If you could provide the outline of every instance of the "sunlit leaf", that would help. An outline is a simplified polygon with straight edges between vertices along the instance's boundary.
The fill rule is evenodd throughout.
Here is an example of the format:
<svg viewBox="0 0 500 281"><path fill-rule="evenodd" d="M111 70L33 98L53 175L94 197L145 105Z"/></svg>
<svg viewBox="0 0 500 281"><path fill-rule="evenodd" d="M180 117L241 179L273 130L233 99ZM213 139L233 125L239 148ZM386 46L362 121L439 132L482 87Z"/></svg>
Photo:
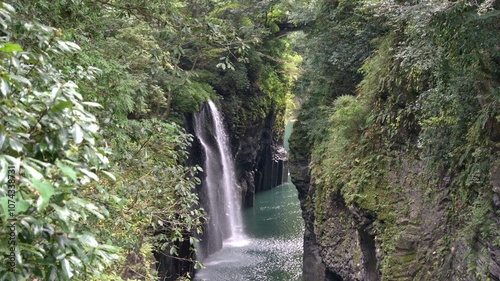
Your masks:
<svg viewBox="0 0 500 281"><path fill-rule="evenodd" d="M21 84L25 84L25 86L29 87L31 86L31 82L25 77L19 75L11 74L10 73L10 78L15 81Z"/></svg>
<svg viewBox="0 0 500 281"><path fill-rule="evenodd" d="M73 273L73 269L70 264L68 260L67 259L63 259L61 262L62 271L64 279L67 280L71 279L72 278L74 274Z"/></svg>
<svg viewBox="0 0 500 281"><path fill-rule="evenodd" d="M72 131L73 135L73 138L75 142L75 144L78 144L82 142L83 140L83 132L81 128L78 124L74 124L73 127Z"/></svg>
<svg viewBox="0 0 500 281"><path fill-rule="evenodd" d="M113 181L116 181L116 177L111 173L107 171L103 171L105 170L101 171L103 173L107 176Z"/></svg>
<svg viewBox="0 0 500 281"><path fill-rule="evenodd" d="M102 108L102 105L98 103L92 102L83 102L81 103L90 107Z"/></svg>
<svg viewBox="0 0 500 281"><path fill-rule="evenodd" d="M84 234L79 236L79 239L82 243L83 244L89 247L95 248L96 247L99 245L97 241L92 235L88 234Z"/></svg>
<svg viewBox="0 0 500 281"><path fill-rule="evenodd" d="M3 212L4 213L6 218L8 219L12 216L10 216L9 204L9 200L11 200L10 198L6 196L7 197L2 197L0 200L0 204L2 208Z"/></svg>
<svg viewBox="0 0 500 281"><path fill-rule="evenodd" d="M0 81L0 90L3 96L6 97L10 91L10 86L6 79L2 78Z"/></svg>
<svg viewBox="0 0 500 281"><path fill-rule="evenodd" d="M72 108L73 104L72 102L68 101L61 101L50 109L51 111L55 113L64 109L68 108Z"/></svg>
<svg viewBox="0 0 500 281"><path fill-rule="evenodd" d="M0 45L0 52L8 53L15 52L20 52L24 50L17 44L15 44L7 42Z"/></svg>
<svg viewBox="0 0 500 281"><path fill-rule="evenodd" d="M30 176L36 180L41 180L43 177L43 175L35 169L29 165L24 162L21 163L21 164L24 169L26 169L26 170Z"/></svg>
<svg viewBox="0 0 500 281"><path fill-rule="evenodd" d="M23 200L21 200L16 202L16 206L15 207L16 213L20 213L24 212L29 209L29 208L31 205L31 203L27 201Z"/></svg>
<svg viewBox="0 0 500 281"><path fill-rule="evenodd" d="M23 148L24 147L22 143L17 140L13 138L11 139L9 139L9 144L11 148L15 151L20 152L22 152Z"/></svg>

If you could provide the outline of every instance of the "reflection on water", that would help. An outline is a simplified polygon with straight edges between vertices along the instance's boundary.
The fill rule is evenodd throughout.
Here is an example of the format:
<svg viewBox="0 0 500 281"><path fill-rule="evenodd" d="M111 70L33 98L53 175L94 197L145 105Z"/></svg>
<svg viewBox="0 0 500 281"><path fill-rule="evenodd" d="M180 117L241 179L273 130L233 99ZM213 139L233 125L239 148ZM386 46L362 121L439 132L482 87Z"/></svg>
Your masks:
<svg viewBox="0 0 500 281"><path fill-rule="evenodd" d="M254 207L244 211L243 216L245 227L246 239L241 241L231 241L225 244L223 248L204 261L205 269L199 270L196 274L195 280L218 281L244 281L248 280L269 281L301 281L302 263L302 244L303 224L296 189L292 184L287 183L270 190L257 194Z"/></svg>

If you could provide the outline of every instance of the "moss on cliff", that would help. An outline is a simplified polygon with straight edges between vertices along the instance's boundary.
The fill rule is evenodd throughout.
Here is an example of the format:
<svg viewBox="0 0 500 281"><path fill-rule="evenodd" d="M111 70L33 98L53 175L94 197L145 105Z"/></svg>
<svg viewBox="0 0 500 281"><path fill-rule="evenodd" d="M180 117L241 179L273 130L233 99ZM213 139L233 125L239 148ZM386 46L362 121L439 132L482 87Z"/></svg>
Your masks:
<svg viewBox="0 0 500 281"><path fill-rule="evenodd" d="M461 1L447 5L400 4L400 15L384 5L369 6L356 2L357 9L352 9L352 3L325 1L318 14L331 20L315 27L307 39L314 44L306 60L306 70L297 87L304 99L299 117L302 126L301 137L291 137L291 147L310 147L310 187L301 193L311 198L312 205L303 204L304 211L315 214L305 219L312 219L322 259L328 269L346 280L496 280L500 279L500 266L498 261L500 225L498 217L500 189L498 177L500 90L498 34L493 31L499 27L499 12L492 6L485 11ZM333 38L338 40L330 50L321 49L324 43ZM377 28L378 18L385 13L388 24L383 24ZM363 75L344 76L349 72ZM365 57L354 50L364 50ZM322 61L319 54L330 59ZM370 45L376 50L371 54Z"/></svg>

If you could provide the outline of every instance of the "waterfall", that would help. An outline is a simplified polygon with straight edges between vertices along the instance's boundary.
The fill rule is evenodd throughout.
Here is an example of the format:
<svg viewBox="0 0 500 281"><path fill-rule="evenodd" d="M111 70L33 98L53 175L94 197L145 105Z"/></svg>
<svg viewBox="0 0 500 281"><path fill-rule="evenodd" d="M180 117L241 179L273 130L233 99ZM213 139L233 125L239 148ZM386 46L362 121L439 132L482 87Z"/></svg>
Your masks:
<svg viewBox="0 0 500 281"><path fill-rule="evenodd" d="M205 177L202 181L202 196L207 202L202 202L209 216L209 221L205 228L205 232L202 237L201 245L198 247L199 257L203 258L213 253L221 248L225 244L236 244L244 241L244 237L242 229L243 225L241 215L241 193L236 181L233 162L228 138L220 112L212 101L208 101L194 117L194 131L203 149L205 159L203 165Z"/></svg>

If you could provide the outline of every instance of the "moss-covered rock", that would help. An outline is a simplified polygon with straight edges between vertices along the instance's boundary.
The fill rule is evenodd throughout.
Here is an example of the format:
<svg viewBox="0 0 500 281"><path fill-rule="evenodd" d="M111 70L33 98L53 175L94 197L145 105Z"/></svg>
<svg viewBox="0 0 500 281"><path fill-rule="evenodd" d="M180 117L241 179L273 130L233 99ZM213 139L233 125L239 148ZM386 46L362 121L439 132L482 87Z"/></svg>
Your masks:
<svg viewBox="0 0 500 281"><path fill-rule="evenodd" d="M306 254L317 254L317 271L324 267L321 279L332 280L500 280L499 244L500 224L498 217L500 208L499 159L499 86L500 82L498 37L494 31L499 26L497 10L481 11L460 0L444 6L435 5L432 13L428 12L429 7L421 4L400 4L403 14L394 14L392 9L380 4L375 10L376 16L368 19L375 23L383 11L390 15L387 19L393 25L385 25L373 42L376 49L371 55L353 63L353 49L371 49L369 44L360 46L367 38L366 22L356 11L372 9L357 1L325 1L317 16L332 19L317 25L309 34L308 41L316 53L310 55L305 73L297 88L305 92L295 131L290 139L292 180L297 184L307 230L312 231L314 240L305 247ZM337 40L329 51L323 47L333 39ZM352 71L357 75L344 76ZM360 10L349 10L356 5Z"/></svg>

